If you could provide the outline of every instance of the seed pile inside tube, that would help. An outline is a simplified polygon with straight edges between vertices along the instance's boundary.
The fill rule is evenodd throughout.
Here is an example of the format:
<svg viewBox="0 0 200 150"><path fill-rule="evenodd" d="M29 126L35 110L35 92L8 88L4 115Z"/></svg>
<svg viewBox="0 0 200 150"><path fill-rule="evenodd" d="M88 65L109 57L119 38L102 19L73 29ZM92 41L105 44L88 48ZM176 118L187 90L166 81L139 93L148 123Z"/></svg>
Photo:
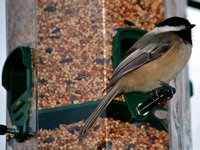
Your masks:
<svg viewBox="0 0 200 150"><path fill-rule="evenodd" d="M132 124L127 122L125 123L119 120L113 120L113 118L107 119L109 118L100 119L94 126L88 136L81 145L77 145L78 132L81 128L85 121L79 121L78 123L74 123L69 125L64 124L60 124L59 128L53 129L54 130L40 129L38 132L39 135L38 140L38 144L39 150L45 149L71 149L75 150L84 149L90 150L99 149L97 150L105 149L120 150L118 149L127 150L141 149L148 150L154 150L158 149L167 150L169 149L169 137L167 132L163 130L160 131L150 126L150 124L142 122Z"/></svg>

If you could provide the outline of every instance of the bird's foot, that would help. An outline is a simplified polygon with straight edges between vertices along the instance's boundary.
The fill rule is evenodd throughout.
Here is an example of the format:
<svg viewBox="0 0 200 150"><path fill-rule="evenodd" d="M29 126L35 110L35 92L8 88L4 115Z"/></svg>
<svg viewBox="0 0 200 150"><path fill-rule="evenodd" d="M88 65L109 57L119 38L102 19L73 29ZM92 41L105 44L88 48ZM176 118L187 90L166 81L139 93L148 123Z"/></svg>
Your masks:
<svg viewBox="0 0 200 150"><path fill-rule="evenodd" d="M152 97L156 97L155 96L158 98L160 98L160 97L158 93L162 90L167 87L171 89L170 92L171 90L171 95L174 95L176 91L176 89L168 84L159 80L158 79L158 83L163 86L155 89L156 90L151 91L150 96L151 99L154 100L156 99Z"/></svg>
<svg viewBox="0 0 200 150"><path fill-rule="evenodd" d="M162 85L164 89L166 87L167 87L171 89L171 93L173 96L176 92L176 89L168 84L159 80L158 79L158 83Z"/></svg>

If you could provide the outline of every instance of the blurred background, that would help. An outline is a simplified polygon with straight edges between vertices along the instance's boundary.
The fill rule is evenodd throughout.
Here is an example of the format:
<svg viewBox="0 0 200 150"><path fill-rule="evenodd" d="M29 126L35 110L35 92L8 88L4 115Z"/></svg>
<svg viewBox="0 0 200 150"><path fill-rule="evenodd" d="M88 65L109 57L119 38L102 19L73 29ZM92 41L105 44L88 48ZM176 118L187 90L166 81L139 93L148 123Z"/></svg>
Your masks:
<svg viewBox="0 0 200 150"><path fill-rule="evenodd" d="M193 51L192 56L189 63L189 72L190 80L192 81L194 90L194 95L191 99L192 129L192 134L193 150L199 150L200 129L200 122L199 113L200 99L199 101L200 93L200 78L199 80L200 74L200 58L199 60L200 54L200 49L199 51L200 43L200 18L199 20L200 13L200 9L198 9L191 7L187 7L187 17L192 24L196 24L196 26L193 30L193 38L192 36L193 42ZM0 39L1 43L0 58L0 72L2 72L2 68L4 63L6 59L6 37L5 10L5 0L0 0L0 29ZM6 124L6 94L5 90L1 85L1 78L0 80L0 93L1 97L0 102L1 103L0 108L0 124ZM5 149L5 136L0 136L0 148L1 150Z"/></svg>

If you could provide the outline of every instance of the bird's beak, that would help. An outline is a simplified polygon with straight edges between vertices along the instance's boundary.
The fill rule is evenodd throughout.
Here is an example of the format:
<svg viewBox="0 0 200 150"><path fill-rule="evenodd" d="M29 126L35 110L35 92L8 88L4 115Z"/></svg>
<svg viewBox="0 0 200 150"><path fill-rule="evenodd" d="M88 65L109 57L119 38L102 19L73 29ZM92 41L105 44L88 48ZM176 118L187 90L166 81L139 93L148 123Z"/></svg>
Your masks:
<svg viewBox="0 0 200 150"><path fill-rule="evenodd" d="M195 25L195 24L191 24L184 29L186 30L190 30L197 25Z"/></svg>

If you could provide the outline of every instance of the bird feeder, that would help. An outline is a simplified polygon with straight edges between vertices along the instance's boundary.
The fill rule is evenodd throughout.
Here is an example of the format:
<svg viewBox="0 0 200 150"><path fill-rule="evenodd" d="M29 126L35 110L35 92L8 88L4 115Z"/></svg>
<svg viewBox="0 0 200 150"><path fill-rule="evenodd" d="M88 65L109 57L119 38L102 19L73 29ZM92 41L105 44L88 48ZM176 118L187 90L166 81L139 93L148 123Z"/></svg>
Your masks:
<svg viewBox="0 0 200 150"><path fill-rule="evenodd" d="M108 83L114 69L127 51L140 37L149 31L166 18L173 16L185 16L185 8L186 4L180 0L171 1L163 0L118 1L120 0L108 1L84 0L80 1L30 0L7 0L7 51L8 57L5 63L2 73L2 82L8 94L7 99L7 122L6 126L0 125L0 134L7 134L7 149L78 149L127 149L171 149L175 150L184 149L192 149L191 139L190 112L189 97L190 99L190 83L188 77L188 71L187 67L180 73L176 80L170 83L176 90L176 95L167 95L172 92L167 88L159 93L163 100L173 97L170 101L163 103L158 98L155 104L149 97L149 93L135 93L125 94L114 99L102 114L86 138L81 145L77 145L78 133L86 120L103 98L102 92ZM29 46L20 46L29 43Z"/></svg>

